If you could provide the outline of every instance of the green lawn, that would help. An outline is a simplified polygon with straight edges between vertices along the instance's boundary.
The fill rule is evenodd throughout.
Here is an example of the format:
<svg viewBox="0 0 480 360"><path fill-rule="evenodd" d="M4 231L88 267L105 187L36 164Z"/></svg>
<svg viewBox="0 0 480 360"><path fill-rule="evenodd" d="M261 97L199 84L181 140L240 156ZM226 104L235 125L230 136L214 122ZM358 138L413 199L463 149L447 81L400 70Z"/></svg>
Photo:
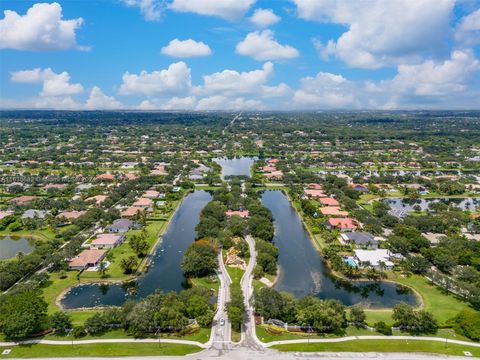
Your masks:
<svg viewBox="0 0 480 360"><path fill-rule="evenodd" d="M245 272L245 271L239 268L230 266L227 266L227 271L232 281L232 284L236 284L235 283L239 284L242 277Z"/></svg>
<svg viewBox="0 0 480 360"><path fill-rule="evenodd" d="M59 358L72 357L112 356L143 356L180 355L184 355L200 351L202 349L196 346L179 344L151 343L136 344L130 343L123 344L121 343L116 343L112 344L99 344L77 345L72 346L66 345L59 346L57 345L45 345L41 344L35 345L25 345L9 347L13 351L8 355L0 355L0 358L22 358L45 357L55 357ZM0 352L7 348L0 347Z"/></svg>
<svg viewBox="0 0 480 360"><path fill-rule="evenodd" d="M385 340L358 340L336 343L293 344L273 346L272 348L282 351L309 352L322 352L326 351L331 352L413 352L436 353L461 356L465 356L463 352L468 351L474 356L480 356L480 348L476 347L452 344L446 344L442 342L434 342L415 340L394 340L386 338Z"/></svg>
<svg viewBox="0 0 480 360"><path fill-rule="evenodd" d="M193 286L198 287L203 287L207 289L212 289L216 291L214 292L218 292L220 285L218 278L216 275L211 275L213 276L209 276L200 278L190 278L189 280Z"/></svg>
<svg viewBox="0 0 480 360"><path fill-rule="evenodd" d="M399 283L410 287L417 291L422 298L425 310L432 312L438 322L440 327L445 326L448 320L456 316L462 310L471 306L453 294L446 294L436 286L431 284L428 280L421 276L417 275L413 275L406 278L398 276L395 277L395 281ZM391 315L393 310L389 309L370 310L366 310L368 324L372 325L376 322L381 321L391 324L392 322Z"/></svg>

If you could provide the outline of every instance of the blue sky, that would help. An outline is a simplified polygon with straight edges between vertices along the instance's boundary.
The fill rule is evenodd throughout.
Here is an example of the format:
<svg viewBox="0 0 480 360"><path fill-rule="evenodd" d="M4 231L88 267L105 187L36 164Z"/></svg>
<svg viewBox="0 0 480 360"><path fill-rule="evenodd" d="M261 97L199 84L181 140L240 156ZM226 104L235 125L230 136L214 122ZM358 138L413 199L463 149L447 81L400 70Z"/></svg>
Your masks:
<svg viewBox="0 0 480 360"><path fill-rule="evenodd" d="M480 108L480 1L428 0L256 0L102 0L45 2L3 0L0 7L0 108L113 109L119 108L138 109L232 110L243 109L353 109Z"/></svg>

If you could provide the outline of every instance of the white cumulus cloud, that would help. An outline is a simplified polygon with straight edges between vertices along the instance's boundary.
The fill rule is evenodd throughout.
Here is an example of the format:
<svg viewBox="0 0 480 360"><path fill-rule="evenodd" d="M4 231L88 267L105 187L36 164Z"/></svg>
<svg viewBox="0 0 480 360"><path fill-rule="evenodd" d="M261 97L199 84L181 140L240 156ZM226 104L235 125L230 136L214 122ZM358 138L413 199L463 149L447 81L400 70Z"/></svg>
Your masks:
<svg viewBox="0 0 480 360"><path fill-rule="evenodd" d="M254 70L246 72L239 72L235 70L225 70L208 75L203 76L204 84L200 91L203 93L209 93L236 94L255 93L259 91L261 85L264 85L267 80L273 73L274 68L272 62L268 62L263 65L262 69Z"/></svg>
<svg viewBox="0 0 480 360"><path fill-rule="evenodd" d="M452 92L457 92L465 90L468 82L474 72L480 70L480 62L474 56L473 52L469 50L456 50L452 52L450 59L440 62L436 62L429 60L417 65L400 65L398 68L398 74L389 82L385 82L396 92L412 92L416 95L425 95L429 96L446 95Z"/></svg>
<svg viewBox="0 0 480 360"><path fill-rule="evenodd" d="M186 63L181 61L182 62L173 63L166 69L151 72L143 71L139 74L132 74L128 72L123 75L123 82L120 87L119 93L124 95L133 94L143 94L148 96L156 94L185 94L189 92L191 87L191 70Z"/></svg>
<svg viewBox="0 0 480 360"><path fill-rule="evenodd" d="M272 9L256 9L254 13L250 18L249 20L258 27L261 28L268 27L278 22L282 19L274 13Z"/></svg>
<svg viewBox="0 0 480 360"><path fill-rule="evenodd" d="M264 108L264 106L261 101L257 100L249 99L242 97L231 98L221 95L215 95L208 97L204 98L199 101L196 108L198 110L260 110Z"/></svg>
<svg viewBox="0 0 480 360"><path fill-rule="evenodd" d="M53 71L49 68L45 69L37 68L36 69L19 71L11 73L11 81L18 83L42 83L43 87L40 95L45 97L54 96L61 96L77 94L83 92L83 87L80 83L74 84L70 84L70 76L66 71L58 74Z"/></svg>
<svg viewBox="0 0 480 360"><path fill-rule="evenodd" d="M168 56L181 58L194 57L209 56L212 52L208 45L200 41L198 42L194 40L190 39L184 40L180 40L176 38L176 39L171 40L169 44L161 49L161 53Z"/></svg>
<svg viewBox="0 0 480 360"><path fill-rule="evenodd" d="M294 104L297 108L332 109L351 107L356 104L355 91L355 84L340 75L330 73L320 72L314 77L305 77L300 80L300 87L295 93L293 98Z"/></svg>
<svg viewBox="0 0 480 360"><path fill-rule="evenodd" d="M123 0L124 4L130 7L138 7L141 13L147 21L154 21L160 19L162 11L164 7L164 0Z"/></svg>
<svg viewBox="0 0 480 360"><path fill-rule="evenodd" d="M249 56L260 61L270 60L291 59L299 56L298 50L291 46L287 45L282 45L275 40L273 31L269 30L265 30L261 31L257 31L247 34L246 38L237 44L236 48L236 52L242 55Z"/></svg>
<svg viewBox="0 0 480 360"><path fill-rule="evenodd" d="M116 109L120 109L124 106L120 102L113 97L105 95L102 90L98 86L94 86L91 91L89 97L86 102L85 108L89 110L103 110Z"/></svg>
<svg viewBox="0 0 480 360"><path fill-rule="evenodd" d="M68 20L62 20L62 7L55 2L50 4L46 3L39 3L35 4L29 9L25 15L20 15L14 11L8 10L4 10L4 18L0 20L0 49L10 49L34 51L46 51L65 50L75 48L84 50L87 48L77 46L76 39L76 30L80 27L83 22L83 18L79 18Z"/></svg>
<svg viewBox="0 0 480 360"><path fill-rule="evenodd" d="M235 20L243 16L247 11L255 2L255 0L173 0L173 3L171 3L170 8L179 12L191 12L203 15L220 17L229 20Z"/></svg>
<svg viewBox="0 0 480 360"><path fill-rule="evenodd" d="M480 43L480 9L479 9L462 18L459 24L456 29L455 35L455 39L460 42L469 46L472 46Z"/></svg>
<svg viewBox="0 0 480 360"><path fill-rule="evenodd" d="M437 52L444 50L451 29L449 23L453 12L454 0L397 0L393 1L375 0L291 0L296 4L298 15L303 19L340 24L345 26L349 29L336 40L331 39L323 49L325 55L334 54L350 66L364 68L376 68L388 65L396 65L404 63L418 62L426 51Z"/></svg>

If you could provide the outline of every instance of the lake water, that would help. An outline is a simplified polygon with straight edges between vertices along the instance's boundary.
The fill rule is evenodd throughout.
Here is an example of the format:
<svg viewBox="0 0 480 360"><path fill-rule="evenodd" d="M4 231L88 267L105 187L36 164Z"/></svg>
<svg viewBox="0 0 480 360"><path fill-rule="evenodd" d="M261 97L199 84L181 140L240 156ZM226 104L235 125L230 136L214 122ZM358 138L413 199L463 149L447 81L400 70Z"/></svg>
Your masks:
<svg viewBox="0 0 480 360"><path fill-rule="evenodd" d="M173 216L166 233L164 234L162 243L156 249L148 272L131 284L119 284L105 285L97 284L76 286L71 289L62 300L62 304L68 309L109 305L120 305L128 298L144 298L158 289L165 291L180 291L186 287L186 280L180 266L183 255L188 246L194 241L196 235L195 228L199 221L199 215L204 206L212 199L211 194L205 191L195 191L186 197ZM130 292L135 288L135 293Z"/></svg>
<svg viewBox="0 0 480 360"><path fill-rule="evenodd" d="M6 236L4 237L0 237L0 260L11 258L16 256L20 252L25 254L29 253L33 251L33 246L34 242L33 238L20 237L10 236Z"/></svg>
<svg viewBox="0 0 480 360"><path fill-rule="evenodd" d="M229 176L245 176L250 177L250 170L254 163L255 158L250 157L228 158L224 157L222 158L214 158L213 160L222 167L222 180Z"/></svg>
<svg viewBox="0 0 480 360"><path fill-rule="evenodd" d="M418 299L411 290L400 285L388 282L382 282L364 281L360 282L340 281L331 275L322 258L316 250L303 226L300 217L290 203L287 197L280 191L265 191L262 196L262 203L271 210L275 221L275 235L273 240L279 249L279 256L278 260L281 271L275 288L280 291L290 292L297 297L301 297L311 294L323 299L337 299L346 305L360 304L368 308L379 308L392 307L396 304L403 302L413 305L417 304Z"/></svg>

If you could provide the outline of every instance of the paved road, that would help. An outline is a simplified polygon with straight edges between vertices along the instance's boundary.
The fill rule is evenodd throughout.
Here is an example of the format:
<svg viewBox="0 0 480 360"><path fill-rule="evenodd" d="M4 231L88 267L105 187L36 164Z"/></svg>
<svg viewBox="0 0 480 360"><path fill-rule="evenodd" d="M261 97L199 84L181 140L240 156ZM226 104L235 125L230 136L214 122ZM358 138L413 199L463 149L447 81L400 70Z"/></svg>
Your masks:
<svg viewBox="0 0 480 360"><path fill-rule="evenodd" d="M223 261L222 252L220 251L218 255L218 259L219 267L218 274L220 281L220 286L218 294L217 311L214 317L210 339L207 345L220 356L227 350L231 348L231 325L228 319L226 311L226 305L230 298L230 288L231 280L226 269ZM224 325L221 325L221 319L224 319Z"/></svg>

